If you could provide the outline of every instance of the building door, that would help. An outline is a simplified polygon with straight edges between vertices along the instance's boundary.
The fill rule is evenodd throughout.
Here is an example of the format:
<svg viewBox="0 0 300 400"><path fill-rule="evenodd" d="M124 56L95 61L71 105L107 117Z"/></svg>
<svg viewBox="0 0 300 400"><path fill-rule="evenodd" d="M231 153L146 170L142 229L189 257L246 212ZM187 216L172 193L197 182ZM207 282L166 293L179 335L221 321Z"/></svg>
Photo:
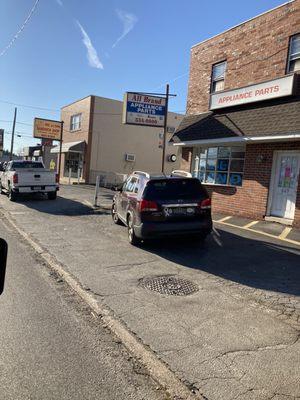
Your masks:
<svg viewBox="0 0 300 400"><path fill-rule="evenodd" d="M78 176L78 171L80 168L79 172L81 176L83 164L82 162L83 156L82 158L82 153L76 152L66 152L65 155L64 176L67 177L69 176L71 170L71 178L77 178Z"/></svg>
<svg viewBox="0 0 300 400"><path fill-rule="evenodd" d="M273 186L271 208L270 213L271 215L288 219L293 219L294 217L298 183L300 162L300 152L278 152L274 160L273 181Z"/></svg>

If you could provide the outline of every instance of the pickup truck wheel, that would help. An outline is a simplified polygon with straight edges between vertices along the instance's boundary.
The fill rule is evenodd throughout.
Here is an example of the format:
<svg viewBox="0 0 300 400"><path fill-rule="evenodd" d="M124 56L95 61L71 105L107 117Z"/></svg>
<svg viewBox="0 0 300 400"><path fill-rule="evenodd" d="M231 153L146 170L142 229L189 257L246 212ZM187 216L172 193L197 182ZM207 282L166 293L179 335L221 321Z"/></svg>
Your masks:
<svg viewBox="0 0 300 400"><path fill-rule="evenodd" d="M8 199L13 202L17 200L17 195L14 191L13 192L11 188L9 188L8 195Z"/></svg>
<svg viewBox="0 0 300 400"><path fill-rule="evenodd" d="M116 209L116 206L114 202L112 205L111 212L112 218L114 223L118 225L121 225L122 223L118 216Z"/></svg>
<svg viewBox="0 0 300 400"><path fill-rule="evenodd" d="M127 219L128 235L128 239L130 244L135 245L135 246L140 244L140 239L135 235L133 223L133 219L131 215L129 215Z"/></svg>
<svg viewBox="0 0 300 400"><path fill-rule="evenodd" d="M48 192L48 199L51 200L55 200L57 197L57 192L56 191L54 192Z"/></svg>

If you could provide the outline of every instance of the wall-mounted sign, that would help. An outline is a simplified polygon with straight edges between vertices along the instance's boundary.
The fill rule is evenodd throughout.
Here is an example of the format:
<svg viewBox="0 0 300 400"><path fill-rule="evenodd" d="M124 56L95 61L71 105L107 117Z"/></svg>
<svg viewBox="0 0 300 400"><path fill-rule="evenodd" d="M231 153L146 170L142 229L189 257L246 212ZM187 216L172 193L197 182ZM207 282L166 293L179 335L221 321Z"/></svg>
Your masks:
<svg viewBox="0 0 300 400"><path fill-rule="evenodd" d="M33 136L36 138L43 138L55 140L60 140L61 138L62 121L56 121L38 118L34 118L34 129Z"/></svg>
<svg viewBox="0 0 300 400"><path fill-rule="evenodd" d="M136 93L128 92L124 95L123 112L123 117L122 122L126 124L130 124L147 126L164 127L166 111L166 98L162 97L152 96Z"/></svg>
<svg viewBox="0 0 300 400"><path fill-rule="evenodd" d="M248 103L272 99L280 97L288 96L293 94L294 80L294 75L289 75L287 76L270 81L237 89L215 93L211 95L210 107L211 110L245 104Z"/></svg>

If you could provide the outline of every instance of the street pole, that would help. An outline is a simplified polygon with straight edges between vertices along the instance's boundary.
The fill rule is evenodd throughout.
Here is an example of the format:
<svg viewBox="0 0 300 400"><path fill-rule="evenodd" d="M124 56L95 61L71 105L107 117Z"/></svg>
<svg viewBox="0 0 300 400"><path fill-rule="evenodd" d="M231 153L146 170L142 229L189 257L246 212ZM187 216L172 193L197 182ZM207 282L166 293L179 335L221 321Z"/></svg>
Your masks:
<svg viewBox="0 0 300 400"><path fill-rule="evenodd" d="M164 175L165 171L165 164L166 148L167 130L167 126L168 108L169 90L169 84L167 84L166 87L166 98L165 111L164 130L163 142L162 161L162 172Z"/></svg>
<svg viewBox="0 0 300 400"><path fill-rule="evenodd" d="M62 151L63 135L63 129L64 123L65 122L61 121L61 128L60 145L59 155L58 172L58 184L60 181L61 165L61 157Z"/></svg>
<svg viewBox="0 0 300 400"><path fill-rule="evenodd" d="M14 115L13 125L12 132L11 145L10 156L10 160L12 160L13 156L14 139L15 132L15 128L17 112L17 108L15 108Z"/></svg>
<svg viewBox="0 0 300 400"><path fill-rule="evenodd" d="M97 207L98 207L98 197L100 182L100 176L97 176L96 179L95 191L94 198L94 206Z"/></svg>

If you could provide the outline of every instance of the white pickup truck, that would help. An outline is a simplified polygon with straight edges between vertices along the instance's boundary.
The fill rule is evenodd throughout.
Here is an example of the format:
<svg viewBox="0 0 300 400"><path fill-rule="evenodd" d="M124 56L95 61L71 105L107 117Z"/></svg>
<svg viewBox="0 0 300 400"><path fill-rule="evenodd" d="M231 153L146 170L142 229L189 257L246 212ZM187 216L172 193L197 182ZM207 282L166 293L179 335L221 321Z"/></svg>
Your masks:
<svg viewBox="0 0 300 400"><path fill-rule="evenodd" d="M32 193L46 193L49 200L55 200L59 189L58 176L55 172L50 171L45 168L42 162L17 160L8 162L4 171L1 172L0 177L1 182L0 185L1 192L6 192L11 201L15 201L19 194Z"/></svg>

